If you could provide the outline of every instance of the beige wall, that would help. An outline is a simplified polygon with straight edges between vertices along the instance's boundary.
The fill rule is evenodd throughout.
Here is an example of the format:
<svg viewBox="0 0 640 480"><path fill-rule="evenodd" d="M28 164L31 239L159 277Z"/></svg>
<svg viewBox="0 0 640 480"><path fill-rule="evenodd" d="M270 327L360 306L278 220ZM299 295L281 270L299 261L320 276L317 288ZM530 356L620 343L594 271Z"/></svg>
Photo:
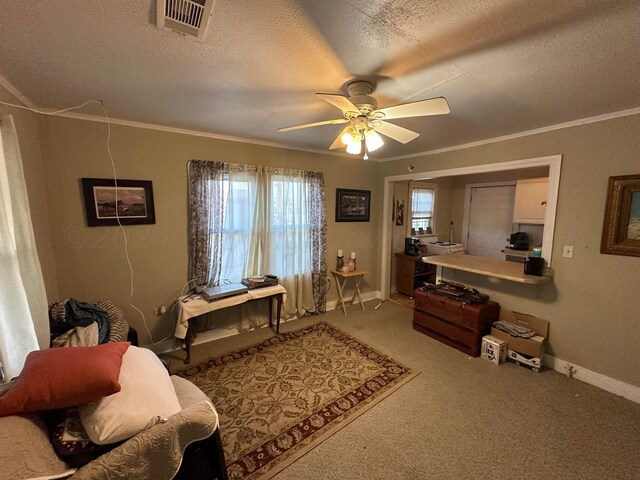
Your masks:
<svg viewBox="0 0 640 480"><path fill-rule="evenodd" d="M37 249L48 298L57 298L58 294L56 271L47 203L44 168L38 135L37 119L38 115L29 111L0 104L0 115L11 114L15 123L22 160L24 174ZM22 105L17 99L0 85L0 100L13 104Z"/></svg>
<svg viewBox="0 0 640 480"><path fill-rule="evenodd" d="M550 350L557 357L625 382L640 386L640 370L635 359L640 358L640 334L637 296L640 283L640 257L605 255L599 253L608 176L640 173L640 114L461 150L382 164L382 176L405 175L408 163L413 163L418 171L429 171L559 154L563 155L552 260L555 276L553 282L543 285L539 295L535 287L488 279L481 276L460 272L454 276L456 280L473 286L487 293L503 307L536 315L551 321ZM574 258L562 258L562 245L574 245Z"/></svg>
<svg viewBox="0 0 640 480"><path fill-rule="evenodd" d="M144 312L149 328L156 341L172 333L175 323L171 312L159 319L152 313L155 306L166 305L168 309L187 280L187 192L186 166L189 159L205 159L236 163L259 164L320 171L324 172L327 198L328 269L335 268L336 250L357 251L358 268L367 270L363 292L374 290L378 286L379 231L378 224L381 207L378 164L357 159L301 152L195 136L113 125L111 146L119 178L152 180L153 184L156 215L156 225L125 226L129 244L129 252L135 275L133 303ZM41 117L39 123L43 150L46 154L47 193L52 224L60 296L87 300L110 298L123 308L144 342L148 342L140 315L129 306L129 272L123 250L122 231L117 227L86 227L80 181L82 177L113 178L106 147L107 126L103 123L56 117ZM335 191L337 187L371 190L371 222L335 223ZM332 284L329 300L337 296Z"/></svg>

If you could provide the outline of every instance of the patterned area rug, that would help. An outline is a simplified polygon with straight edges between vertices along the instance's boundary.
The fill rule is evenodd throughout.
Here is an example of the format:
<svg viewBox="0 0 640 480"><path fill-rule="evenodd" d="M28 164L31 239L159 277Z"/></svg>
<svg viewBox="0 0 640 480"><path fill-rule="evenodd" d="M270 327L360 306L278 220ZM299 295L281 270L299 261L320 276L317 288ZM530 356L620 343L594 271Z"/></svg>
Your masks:
<svg viewBox="0 0 640 480"><path fill-rule="evenodd" d="M273 337L260 344L224 355L183 371L178 374L193 382L211 398L220 416L220 427L230 479L267 479L274 475L418 374L326 323L319 323L310 327Z"/></svg>

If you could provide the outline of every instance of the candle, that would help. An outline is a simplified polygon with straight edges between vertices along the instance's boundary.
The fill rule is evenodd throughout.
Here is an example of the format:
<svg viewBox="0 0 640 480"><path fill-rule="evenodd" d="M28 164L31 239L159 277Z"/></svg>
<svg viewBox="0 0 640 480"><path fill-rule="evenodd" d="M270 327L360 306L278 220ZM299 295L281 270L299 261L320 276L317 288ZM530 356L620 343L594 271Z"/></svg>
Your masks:
<svg viewBox="0 0 640 480"><path fill-rule="evenodd" d="M355 252L351 252L351 256L350 257L351 259L355 259L356 258L356 254Z"/></svg>
<svg viewBox="0 0 640 480"><path fill-rule="evenodd" d="M343 255L343 250L339 249L337 255L338 257L342 257Z"/></svg>

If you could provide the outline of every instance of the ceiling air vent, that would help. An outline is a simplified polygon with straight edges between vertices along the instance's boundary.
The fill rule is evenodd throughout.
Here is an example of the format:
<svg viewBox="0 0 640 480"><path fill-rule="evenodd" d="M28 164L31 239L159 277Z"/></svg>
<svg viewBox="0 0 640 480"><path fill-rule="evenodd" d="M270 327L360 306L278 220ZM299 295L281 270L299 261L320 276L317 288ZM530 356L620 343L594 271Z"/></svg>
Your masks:
<svg viewBox="0 0 640 480"><path fill-rule="evenodd" d="M156 22L158 27L164 29L191 36L203 41L209 21L213 4L215 0L156 0Z"/></svg>

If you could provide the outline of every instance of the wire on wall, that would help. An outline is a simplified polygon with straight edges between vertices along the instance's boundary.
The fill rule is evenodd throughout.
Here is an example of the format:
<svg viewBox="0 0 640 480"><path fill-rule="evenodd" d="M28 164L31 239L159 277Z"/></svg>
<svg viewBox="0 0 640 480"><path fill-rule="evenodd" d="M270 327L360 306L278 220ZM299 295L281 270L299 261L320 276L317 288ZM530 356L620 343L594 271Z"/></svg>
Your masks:
<svg viewBox="0 0 640 480"><path fill-rule="evenodd" d="M116 206L118 201L118 179L115 162L111 150L111 122L103 101L99 99L90 99L82 104L55 111L46 111L26 106L9 103L0 100L0 104L16 108L27 110L44 115L58 115L65 112L82 108L87 105L93 103L98 104L101 108L107 124L107 134L106 143L108 156L112 167L115 190L115 200ZM147 325L144 313L133 303L134 289L134 272L129 253L128 244L128 239L126 231L121 223L118 210L116 207L116 218L122 234L124 243L124 252L130 275L130 282L129 305L139 313L142 318L142 322L152 344L158 343L170 337L169 336L155 343L153 337Z"/></svg>

